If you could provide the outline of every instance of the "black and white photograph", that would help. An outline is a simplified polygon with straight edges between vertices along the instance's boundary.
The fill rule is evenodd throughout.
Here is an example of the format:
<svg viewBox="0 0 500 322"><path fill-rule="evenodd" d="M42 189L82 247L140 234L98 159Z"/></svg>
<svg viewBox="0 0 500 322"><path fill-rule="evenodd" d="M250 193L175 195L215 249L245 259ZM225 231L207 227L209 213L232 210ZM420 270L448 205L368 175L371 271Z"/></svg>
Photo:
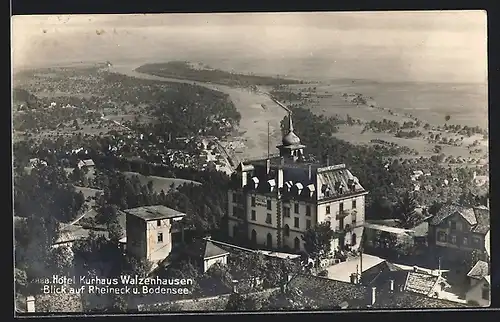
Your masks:
<svg viewBox="0 0 500 322"><path fill-rule="evenodd" d="M15 315L78 314L167 314L183 312L253 312L458 309L484 308L491 306L490 247L487 18L486 11L401 11L230 13L23 15L11 17L14 274Z"/></svg>

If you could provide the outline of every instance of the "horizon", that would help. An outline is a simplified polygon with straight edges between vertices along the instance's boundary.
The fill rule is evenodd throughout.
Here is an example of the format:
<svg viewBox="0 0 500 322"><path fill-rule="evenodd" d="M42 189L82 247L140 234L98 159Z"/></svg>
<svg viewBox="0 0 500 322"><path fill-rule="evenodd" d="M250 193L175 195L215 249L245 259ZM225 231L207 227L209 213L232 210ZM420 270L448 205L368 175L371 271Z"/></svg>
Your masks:
<svg viewBox="0 0 500 322"><path fill-rule="evenodd" d="M246 73L287 76L307 80L325 80L346 79L384 82L475 84L487 84L487 54L486 15L484 11L414 12L391 12L275 13L118 15L30 16L13 16L12 21L12 68L36 68L80 62L87 63L109 61L116 65L125 64L135 65L176 60L183 60L205 63L215 68Z"/></svg>

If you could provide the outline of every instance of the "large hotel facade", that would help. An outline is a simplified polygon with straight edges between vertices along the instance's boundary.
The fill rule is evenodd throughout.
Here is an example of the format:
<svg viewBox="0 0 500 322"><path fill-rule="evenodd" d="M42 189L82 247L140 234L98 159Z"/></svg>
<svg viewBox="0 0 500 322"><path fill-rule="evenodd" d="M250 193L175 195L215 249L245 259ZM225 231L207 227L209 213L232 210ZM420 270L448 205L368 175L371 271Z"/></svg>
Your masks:
<svg viewBox="0 0 500 322"><path fill-rule="evenodd" d="M358 247L362 238L365 215L365 197L367 193L355 177L344 164L324 166L316 163L309 163L304 160L304 146L294 132L291 115L289 115L289 130L282 140L282 145L278 145L279 156L240 163L232 179L232 186L228 193L228 235L233 238L245 237L255 245L263 245L272 249L305 250L302 236L306 230L322 222L328 222L333 230L340 233L332 242L332 250L348 245L354 250Z"/></svg>

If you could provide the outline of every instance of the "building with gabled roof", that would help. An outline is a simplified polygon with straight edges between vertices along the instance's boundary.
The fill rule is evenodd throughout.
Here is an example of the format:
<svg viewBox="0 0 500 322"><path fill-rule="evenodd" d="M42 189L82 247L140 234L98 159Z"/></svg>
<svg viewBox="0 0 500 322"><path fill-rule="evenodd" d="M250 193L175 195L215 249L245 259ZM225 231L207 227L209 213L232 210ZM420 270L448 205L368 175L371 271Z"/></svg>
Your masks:
<svg viewBox="0 0 500 322"><path fill-rule="evenodd" d="M485 261L479 260L472 268L467 274L468 279L469 277L470 285L471 287L478 283L481 280L486 276L490 275L490 265L489 263Z"/></svg>
<svg viewBox="0 0 500 322"><path fill-rule="evenodd" d="M269 249L289 249L297 252L305 249L301 237L306 230L322 222L328 222L333 230L346 233L332 241L332 250L336 250L337 246L357 248L361 242L365 213L365 196L367 192L345 164L330 165L307 161L304 152L305 146L294 131L291 114L289 114L289 132L282 138L282 144L278 146L279 156L269 156L263 159L251 160L240 163L231 179L231 187L228 192L228 235L233 238L243 236L256 246L263 245Z"/></svg>
<svg viewBox="0 0 500 322"><path fill-rule="evenodd" d="M203 273L207 272L210 267L218 263L222 265L227 265L228 260L229 252L219 247L215 244L211 242L211 240L207 238L197 239L192 242L185 247L183 251L184 255L188 256L194 263L200 267Z"/></svg>
<svg viewBox="0 0 500 322"><path fill-rule="evenodd" d="M123 210L126 217L127 252L137 257L146 259L153 262L158 262L164 260L176 246L181 245L183 240L183 229L177 224L186 214L159 204L154 206L144 206Z"/></svg>
<svg viewBox="0 0 500 322"><path fill-rule="evenodd" d="M81 169L82 168L91 168L95 166L95 164L93 160L91 159L87 159L85 160L80 160L77 165L77 167Z"/></svg>
<svg viewBox="0 0 500 322"><path fill-rule="evenodd" d="M438 213L429 220L429 232L428 241L433 251L442 253L443 258L454 258L458 260L463 254L467 254L474 250L480 251L486 259L489 246L490 220L489 208L484 206L470 207L465 207L457 205L447 205L440 209Z"/></svg>
<svg viewBox="0 0 500 322"><path fill-rule="evenodd" d="M368 308L379 309L401 308L406 309L447 308L466 308L467 306L463 304L425 295L421 292L411 292L408 290L401 290L392 287L389 280L389 287L371 287L358 284L338 281L316 276L301 274L290 280L286 288L292 287L297 289L305 296L315 302L319 309L336 309L340 308L349 309L364 309Z"/></svg>

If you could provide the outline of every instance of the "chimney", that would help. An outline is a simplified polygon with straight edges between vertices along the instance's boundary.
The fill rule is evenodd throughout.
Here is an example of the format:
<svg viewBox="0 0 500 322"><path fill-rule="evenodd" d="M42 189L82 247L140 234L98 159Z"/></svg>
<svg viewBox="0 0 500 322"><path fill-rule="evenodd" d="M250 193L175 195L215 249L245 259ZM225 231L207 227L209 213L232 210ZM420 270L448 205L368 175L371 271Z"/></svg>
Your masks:
<svg viewBox="0 0 500 322"><path fill-rule="evenodd" d="M284 176L283 169L280 167L279 166L277 173L277 185L278 193L283 188L284 184Z"/></svg>
<svg viewBox="0 0 500 322"><path fill-rule="evenodd" d="M30 313L34 313L35 311L35 297L33 296L27 296L26 300L27 312Z"/></svg>
<svg viewBox="0 0 500 322"><path fill-rule="evenodd" d="M393 292L394 290L394 280L390 280L390 291Z"/></svg>
<svg viewBox="0 0 500 322"><path fill-rule="evenodd" d="M237 283L238 283L237 281L233 280L232 288L232 292L234 293L238 293Z"/></svg>
<svg viewBox="0 0 500 322"><path fill-rule="evenodd" d="M270 159L268 159L270 158L266 159L266 174L268 175L270 171L270 167L271 163L270 164Z"/></svg>
<svg viewBox="0 0 500 322"><path fill-rule="evenodd" d="M370 304L373 305L376 301L376 287L372 287L371 298Z"/></svg>
<svg viewBox="0 0 500 322"><path fill-rule="evenodd" d="M241 176L241 183L242 187L245 187L246 186L248 182L247 183L248 179L248 176L247 172L242 171Z"/></svg>
<svg viewBox="0 0 500 322"><path fill-rule="evenodd" d="M310 163L308 166L308 178L310 182L312 178L312 166Z"/></svg>

